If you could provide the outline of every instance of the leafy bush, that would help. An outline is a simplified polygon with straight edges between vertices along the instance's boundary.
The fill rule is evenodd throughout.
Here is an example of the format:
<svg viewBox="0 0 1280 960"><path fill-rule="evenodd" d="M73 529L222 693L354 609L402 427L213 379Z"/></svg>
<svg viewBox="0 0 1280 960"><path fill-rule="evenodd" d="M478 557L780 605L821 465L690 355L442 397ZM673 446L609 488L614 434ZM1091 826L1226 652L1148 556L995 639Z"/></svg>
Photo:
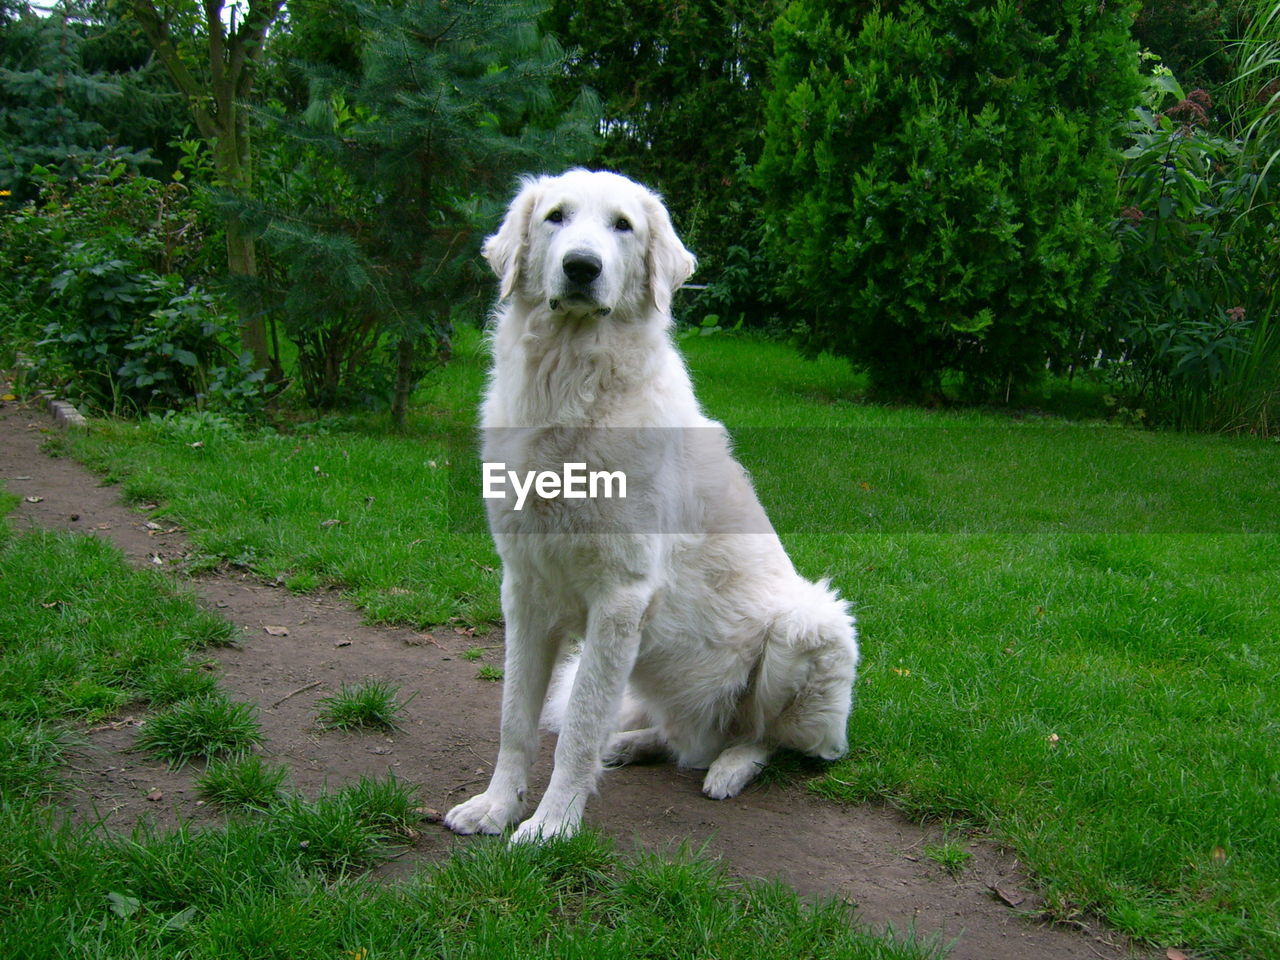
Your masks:
<svg viewBox="0 0 1280 960"><path fill-rule="evenodd" d="M1134 23L1133 34L1143 48L1153 51L1175 74L1202 86L1223 84L1230 76L1233 70L1227 42L1238 35L1239 20L1248 0L1144 0Z"/></svg>
<svg viewBox="0 0 1280 960"><path fill-rule="evenodd" d="M1214 130L1214 105L1205 90L1185 91L1166 67L1155 65L1142 103L1134 109L1128 129L1116 230L1122 249L1109 293L1109 310L1117 319L1106 351L1117 386L1182 427L1266 431L1275 427L1276 408L1280 405L1280 334L1276 322L1277 244L1280 240L1280 221L1271 202L1273 187L1272 146L1266 137L1244 137ZM1264 97L1261 116L1271 116ZM1258 115L1256 105L1244 117Z"/></svg>
<svg viewBox="0 0 1280 960"><path fill-rule="evenodd" d="M184 186L128 175L123 164L106 164L82 171L82 181L72 185L43 170L41 203L24 206L0 220L1 303L15 318L15 339L29 355L32 379L60 388L93 404L121 412L211 405L237 412L251 412L259 406L261 373L233 349L235 322L218 299L197 285L210 269L212 241Z"/></svg>
<svg viewBox="0 0 1280 960"><path fill-rule="evenodd" d="M161 276L136 268L126 260L112 258L100 243L73 243L68 250L68 267L50 283L58 318L47 323L41 345L71 373L68 388L90 402L118 411L180 408L208 404L245 412L257 406L263 372L254 370L248 353L236 354L227 346L234 321L213 297L194 288L184 288L180 277Z"/></svg>
<svg viewBox="0 0 1280 960"><path fill-rule="evenodd" d="M764 330L772 334L787 334L793 331L784 326L785 307L777 299L777 272L761 248L761 231L757 230L754 235L744 238L744 244L732 244L725 249L722 261L701 290L689 290L677 313L691 326L707 329L713 325L736 329L744 326Z"/></svg>
<svg viewBox="0 0 1280 960"><path fill-rule="evenodd" d="M1117 251L1107 229L1115 172L1110 140L1121 111L1136 96L1137 76L1128 33L1131 5L1078 0L1055 4L898 2L831 4L795 0L774 26L773 86L766 109L765 151L755 173L766 200L771 253L785 268L785 289L811 322L810 346L843 354L870 373L873 388L883 394L920 397L939 393L944 372L958 373L971 395L1001 394L1035 377L1048 360L1067 363L1092 324L1093 310Z"/></svg>

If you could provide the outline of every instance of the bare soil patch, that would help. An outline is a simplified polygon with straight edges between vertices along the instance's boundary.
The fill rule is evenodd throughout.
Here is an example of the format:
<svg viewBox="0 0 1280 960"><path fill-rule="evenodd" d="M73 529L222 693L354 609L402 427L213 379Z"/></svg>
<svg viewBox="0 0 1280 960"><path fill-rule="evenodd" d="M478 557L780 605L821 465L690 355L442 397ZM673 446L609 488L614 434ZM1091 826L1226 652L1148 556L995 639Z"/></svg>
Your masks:
<svg viewBox="0 0 1280 960"><path fill-rule="evenodd" d="M430 631L369 626L341 597L297 594L243 575L225 573L184 579L205 604L242 628L238 646L210 654L226 688L234 698L257 703L271 758L288 766L294 786L308 796L363 775L393 774L419 788L424 805L442 811L484 787L496 751L501 684L477 678L479 664L461 656L467 648L487 647L482 663L501 664L501 632L478 638L447 626ZM1151 957L1098 925L1055 926L1039 921L1041 902L1016 857L989 842L974 842L972 859L957 879L923 855L922 848L943 838L938 828L920 826L881 806L842 806L810 796L800 784L756 785L736 799L717 803L700 795L700 776L665 763L609 771L587 813L587 824L615 837L622 845L664 850L684 844L721 859L734 875L782 880L807 895L842 899L856 904L865 922L944 938L955 960ZM0 403L0 480L23 499L10 518L16 528L41 526L109 538L136 564L179 570L189 548L181 531L119 503L115 493L77 463L40 452L45 436L58 429L44 411ZM79 819L96 819L109 829L127 832L143 819L163 827L182 822L215 823L221 814L198 800L192 768L174 772L131 749L143 714L127 715L85 731L73 760L73 786L65 800ZM324 732L316 726L317 700L366 677L400 683L403 696L417 693L407 707L403 729L388 734ZM440 858L457 844L492 841L453 837L439 824L426 823L410 850L380 873L392 878L424 859ZM549 775L551 744L547 742L531 785L535 798Z"/></svg>

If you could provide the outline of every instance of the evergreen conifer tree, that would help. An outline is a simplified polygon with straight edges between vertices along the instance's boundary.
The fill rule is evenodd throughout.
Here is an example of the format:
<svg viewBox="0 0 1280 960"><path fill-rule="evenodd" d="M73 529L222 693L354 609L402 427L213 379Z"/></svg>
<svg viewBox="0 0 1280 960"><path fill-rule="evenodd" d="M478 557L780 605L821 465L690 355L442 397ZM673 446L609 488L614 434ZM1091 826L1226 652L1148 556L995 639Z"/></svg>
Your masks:
<svg viewBox="0 0 1280 960"><path fill-rule="evenodd" d="M595 90L603 104L603 136L593 162L641 180L665 195L682 238L699 258L699 278L721 291L711 308L757 313L767 295L759 273L759 199L742 173L759 159L767 62L771 50L770 27L784 4L779 0L552 0L546 24L571 51L567 79Z"/></svg>
<svg viewBox="0 0 1280 960"><path fill-rule="evenodd" d="M73 180L86 167L109 157L134 167L145 159L144 154L110 142L110 134L97 117L120 102L121 86L110 74L86 69L82 58L84 5L65 0L41 16L26 3L5 2L0 11L0 188L17 200L34 197L33 168L41 167Z"/></svg>
<svg viewBox="0 0 1280 960"><path fill-rule="evenodd" d="M451 324L459 304L487 300L491 285L475 271L480 236L493 226L519 172L559 168L578 155L593 136L594 112L588 98L567 114L554 110L550 82L561 74L563 51L535 26L543 6L530 0L409 0L399 4L353 4L363 43L358 76L343 76L332 69L312 69L312 100L300 123L291 124L297 140L288 147L259 213L266 245L280 266L274 297L286 316L286 328L301 348L308 398L321 405L337 401L378 345L393 352L393 417L402 423L408 396L425 365L448 355Z"/></svg>

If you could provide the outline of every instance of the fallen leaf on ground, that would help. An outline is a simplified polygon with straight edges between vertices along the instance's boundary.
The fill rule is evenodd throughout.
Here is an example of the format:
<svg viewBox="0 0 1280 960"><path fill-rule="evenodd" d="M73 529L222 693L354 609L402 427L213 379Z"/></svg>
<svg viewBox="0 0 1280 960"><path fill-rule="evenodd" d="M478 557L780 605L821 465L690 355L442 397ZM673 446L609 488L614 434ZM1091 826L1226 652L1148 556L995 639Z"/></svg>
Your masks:
<svg viewBox="0 0 1280 960"><path fill-rule="evenodd" d="M28 496L23 499L28 503L35 504L43 502L44 498L40 496Z"/></svg>
<svg viewBox="0 0 1280 960"><path fill-rule="evenodd" d="M281 626L265 626L264 629L267 634L274 637L281 637L288 636L289 632L288 628Z"/></svg>
<svg viewBox="0 0 1280 960"><path fill-rule="evenodd" d="M139 910L141 904L138 899L114 891L108 893L107 897L111 911L119 917L127 919Z"/></svg>
<svg viewBox="0 0 1280 960"><path fill-rule="evenodd" d="M1166 953L1166 960L1187 960L1186 955L1181 951L1175 948L1169 948Z"/></svg>
<svg viewBox="0 0 1280 960"><path fill-rule="evenodd" d="M164 795L162 791L158 789L154 789L147 794L147 800L154 802L162 800Z"/></svg>
<svg viewBox="0 0 1280 960"><path fill-rule="evenodd" d="M993 884L989 884L988 888L999 900L1011 908L1015 908L1022 904L1025 900L1024 896L1016 891L1006 891Z"/></svg>

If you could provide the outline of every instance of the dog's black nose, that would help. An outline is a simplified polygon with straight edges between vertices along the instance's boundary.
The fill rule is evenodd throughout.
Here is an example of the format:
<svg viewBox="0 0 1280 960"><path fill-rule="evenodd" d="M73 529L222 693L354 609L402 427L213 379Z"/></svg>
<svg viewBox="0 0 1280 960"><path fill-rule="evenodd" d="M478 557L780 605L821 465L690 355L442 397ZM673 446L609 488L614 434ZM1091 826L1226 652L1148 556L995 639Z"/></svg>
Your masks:
<svg viewBox="0 0 1280 960"><path fill-rule="evenodd" d="M563 260L562 266L565 276L575 285L585 285L590 283L600 275L602 268L602 260L592 252L584 250L576 250L566 254Z"/></svg>

